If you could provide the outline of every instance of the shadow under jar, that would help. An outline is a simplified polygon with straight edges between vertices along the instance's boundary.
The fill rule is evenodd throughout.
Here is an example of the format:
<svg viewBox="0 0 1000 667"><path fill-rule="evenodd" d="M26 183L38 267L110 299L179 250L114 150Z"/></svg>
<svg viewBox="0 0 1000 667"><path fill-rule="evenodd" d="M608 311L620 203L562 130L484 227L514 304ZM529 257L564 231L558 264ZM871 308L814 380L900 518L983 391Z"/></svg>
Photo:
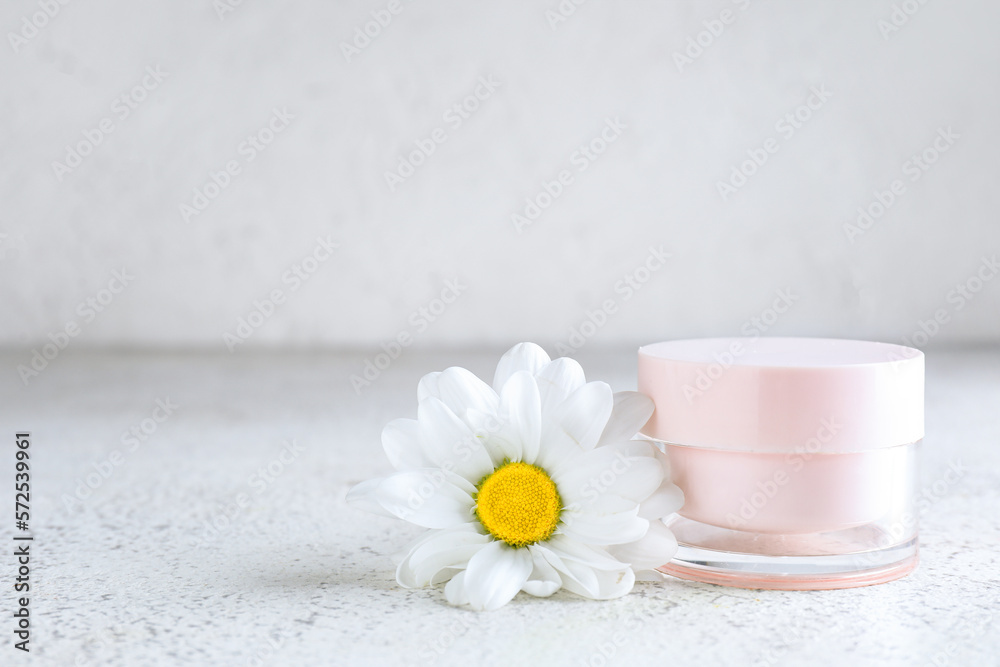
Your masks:
<svg viewBox="0 0 1000 667"><path fill-rule="evenodd" d="M886 582L907 575L918 562L917 516L914 504L918 444L923 435L924 355L919 350L892 344L836 339L790 338L716 338L671 341L644 346L639 350L638 390L654 399L656 410L642 432L667 452L674 482L685 492L685 505L668 523L680 544L675 558L660 571L682 578L737 587L798 590L845 588Z"/></svg>

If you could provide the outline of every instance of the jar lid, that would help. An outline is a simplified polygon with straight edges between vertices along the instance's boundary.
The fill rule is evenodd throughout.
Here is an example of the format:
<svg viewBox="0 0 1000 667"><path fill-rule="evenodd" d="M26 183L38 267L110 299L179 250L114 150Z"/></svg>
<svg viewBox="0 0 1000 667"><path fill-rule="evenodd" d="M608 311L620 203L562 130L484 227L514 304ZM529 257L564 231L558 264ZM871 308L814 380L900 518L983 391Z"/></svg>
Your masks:
<svg viewBox="0 0 1000 667"><path fill-rule="evenodd" d="M842 339L758 338L715 338L668 341L640 347L638 355L638 390L653 399L656 410L641 432L647 437L673 444L745 451L776 452L854 452L912 443L924 437L924 354L918 350L900 345Z"/></svg>

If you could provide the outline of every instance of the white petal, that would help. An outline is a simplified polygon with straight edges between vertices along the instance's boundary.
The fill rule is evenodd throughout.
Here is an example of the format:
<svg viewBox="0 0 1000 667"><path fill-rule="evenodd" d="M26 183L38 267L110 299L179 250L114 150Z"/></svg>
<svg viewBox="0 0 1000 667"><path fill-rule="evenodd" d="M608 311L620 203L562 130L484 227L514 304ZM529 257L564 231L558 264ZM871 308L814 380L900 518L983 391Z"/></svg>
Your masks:
<svg viewBox="0 0 1000 667"><path fill-rule="evenodd" d="M464 585L468 594L469 603L472 608L478 610L495 610L509 602L517 593L528 579L532 569L531 553L526 549L515 549L497 540L485 546L471 558L465 572Z"/></svg>
<svg viewBox="0 0 1000 667"><path fill-rule="evenodd" d="M440 399L440 393L438 389L438 382L441 374L440 370L424 375L418 383L417 391L418 403L432 396Z"/></svg>
<svg viewBox="0 0 1000 667"><path fill-rule="evenodd" d="M589 597L593 595L581 591L598 591L599 584L594 568L587 563L568 559L563 559L551 545L551 541L543 547L539 545L539 550L547 562L559 573L562 584L567 590ZM623 569L628 566L622 564Z"/></svg>
<svg viewBox="0 0 1000 667"><path fill-rule="evenodd" d="M660 462L665 472L666 478L670 479L672 476L672 471L669 457L664 450L662 443L649 441L653 446L654 454Z"/></svg>
<svg viewBox="0 0 1000 667"><path fill-rule="evenodd" d="M560 559L567 562L574 562L583 563L595 569L606 570L619 570L625 568L629 564L617 560L609 554L604 548L581 543L564 535L556 534L544 543L546 547L559 554ZM533 545L538 547L543 545Z"/></svg>
<svg viewBox="0 0 1000 667"><path fill-rule="evenodd" d="M455 415L464 420L465 413L469 410L475 410L495 413L498 405L498 395L493 389L470 371L460 367L451 367L442 372L429 374L420 383L435 375L433 380L428 382L422 392L441 400ZM422 393L418 386L418 395Z"/></svg>
<svg viewBox="0 0 1000 667"><path fill-rule="evenodd" d="M594 584L584 585L584 580L581 575L581 569L587 566L578 566L576 572L571 576L563 576L563 588L583 597L598 600L607 600L621 597L629 593L635 585L635 572L629 568L613 572L597 570L593 571Z"/></svg>
<svg viewBox="0 0 1000 667"><path fill-rule="evenodd" d="M434 464L425 454L423 449L418 421L411 419L397 419L390 422L384 427L381 437L384 451L392 466L398 470L402 470L426 467L430 467Z"/></svg>
<svg viewBox="0 0 1000 667"><path fill-rule="evenodd" d="M581 508L605 494L621 496L638 503L643 501L659 487L665 475L661 463L654 455L655 449L644 441L627 441L600 447L563 462L550 472L566 505Z"/></svg>
<svg viewBox="0 0 1000 667"><path fill-rule="evenodd" d="M678 547L675 537L671 531L659 520L654 520L649 522L649 529L645 536L635 542L608 547L608 552L621 561L629 563L636 570L646 570L659 567L669 562L676 552Z"/></svg>
<svg viewBox="0 0 1000 667"><path fill-rule="evenodd" d="M506 382L501 392L501 417L507 428L506 439L513 440L518 447L518 451L513 453L512 460L533 463L538 456L541 427L541 409L538 388L534 378L528 371L518 371Z"/></svg>
<svg viewBox="0 0 1000 667"><path fill-rule="evenodd" d="M548 414L543 410L543 420L540 451L537 460L538 465L546 469L555 469L562 463L594 448L597 443L611 413L613 406L613 394L608 384L601 382L592 382L584 385L576 390Z"/></svg>
<svg viewBox="0 0 1000 667"><path fill-rule="evenodd" d="M381 480L375 491L375 497L383 508L395 516L424 527L442 529L470 522L474 519L472 494L476 488L458 475L439 469L419 469L417 470L400 472Z"/></svg>
<svg viewBox="0 0 1000 667"><path fill-rule="evenodd" d="M601 436L598 446L603 446L617 442L631 440L648 421L654 410L653 400L643 394L636 392L627 391L614 393L614 408L611 416Z"/></svg>
<svg viewBox="0 0 1000 667"><path fill-rule="evenodd" d="M550 358L541 347L533 343L527 342L515 345L503 355L498 364L495 374L493 386L498 394L511 376L520 371L525 370L534 375L550 362Z"/></svg>
<svg viewBox="0 0 1000 667"><path fill-rule="evenodd" d="M385 509L377 499L376 491L383 478L375 478L359 483L349 490L345 498L347 503L358 509L375 514L388 517L397 518L396 516Z"/></svg>
<svg viewBox="0 0 1000 667"><path fill-rule="evenodd" d="M684 503L684 496L682 490L668 479L664 479L659 488L640 504L639 516L648 519L658 519L679 511Z"/></svg>
<svg viewBox="0 0 1000 667"><path fill-rule="evenodd" d="M533 568L528 580L522 587L522 590L536 597L549 597L562 587L562 580L557 570L545 560L543 553L538 549L535 544L527 548L532 556L532 564Z"/></svg>
<svg viewBox="0 0 1000 667"><path fill-rule="evenodd" d="M499 466L504 459L515 460L520 456L522 449L518 439L506 420L502 419L496 413L487 413L475 410L469 410L466 415L466 420L477 439L487 452L491 458L494 468Z"/></svg>
<svg viewBox="0 0 1000 667"><path fill-rule="evenodd" d="M558 532L585 544L606 545L627 543L640 539L647 531L649 521L638 516L639 507L637 503L618 496L604 495L578 510L568 509L563 511Z"/></svg>
<svg viewBox="0 0 1000 667"><path fill-rule="evenodd" d="M464 565L461 567L453 567L451 566L443 568L433 575L429 583L432 586L447 582L455 576L459 572L464 572Z"/></svg>
<svg viewBox="0 0 1000 667"><path fill-rule="evenodd" d="M612 413L614 402L613 392L608 384L603 382L590 382L570 394L560 407L561 426L584 450L592 449L598 441Z"/></svg>
<svg viewBox="0 0 1000 667"><path fill-rule="evenodd" d="M556 579L547 579L541 578L528 580L522 588L523 591L535 597L549 597L559 590L562 586L562 581L557 572L553 568L552 571L555 575Z"/></svg>
<svg viewBox="0 0 1000 667"><path fill-rule="evenodd" d="M466 571L462 570L456 574L445 586L445 596L448 603L457 606L464 606L469 604L468 592L465 586Z"/></svg>
<svg viewBox="0 0 1000 667"><path fill-rule="evenodd" d="M492 539L476 531L474 524L469 523L445 530L432 531L411 547L409 552L397 568L397 580L400 585L409 588L423 587L435 582L439 583L445 580L437 576L446 570L450 576L458 569L464 568L473 555Z"/></svg>
<svg viewBox="0 0 1000 667"><path fill-rule="evenodd" d="M553 409L563 402L567 397L585 384L585 376L582 368L578 362L568 357L561 357L547 364L536 373L543 413Z"/></svg>
<svg viewBox="0 0 1000 667"><path fill-rule="evenodd" d="M491 457L466 423L462 422L439 398L429 397L418 405L418 418L424 452L438 467L455 472L475 484L485 475L493 471L493 463Z"/></svg>
<svg viewBox="0 0 1000 667"><path fill-rule="evenodd" d="M635 574L627 564L620 563L613 569L595 566L595 563L602 563L601 559L610 560L605 555L591 561L579 558L580 547L567 540L561 541L549 540L540 550L551 565L560 572L563 588L582 596L593 599L609 599L619 597L629 592L634 585Z"/></svg>

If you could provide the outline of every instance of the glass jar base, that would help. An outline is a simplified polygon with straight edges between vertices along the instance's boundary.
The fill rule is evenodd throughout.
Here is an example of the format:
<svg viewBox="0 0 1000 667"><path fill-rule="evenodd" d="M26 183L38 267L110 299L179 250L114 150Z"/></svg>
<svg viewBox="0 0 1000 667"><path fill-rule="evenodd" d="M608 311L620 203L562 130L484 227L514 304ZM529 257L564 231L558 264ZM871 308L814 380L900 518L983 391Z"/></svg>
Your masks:
<svg viewBox="0 0 1000 667"><path fill-rule="evenodd" d="M874 527L867 526L829 533L794 535L767 535L747 533L711 526L676 516L669 524L677 537L679 549L671 562L657 569L666 574L684 579L720 585L752 589L795 590L825 590L858 587L888 582L905 576L915 569L919 560L917 536L889 544L888 535Z"/></svg>

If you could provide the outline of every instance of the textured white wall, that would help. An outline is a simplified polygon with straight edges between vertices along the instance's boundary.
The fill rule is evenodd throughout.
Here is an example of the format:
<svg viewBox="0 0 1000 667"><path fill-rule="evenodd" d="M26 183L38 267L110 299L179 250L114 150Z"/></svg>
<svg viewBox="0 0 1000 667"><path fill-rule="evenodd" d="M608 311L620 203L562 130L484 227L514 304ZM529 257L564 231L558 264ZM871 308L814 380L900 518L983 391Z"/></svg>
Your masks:
<svg viewBox="0 0 1000 667"><path fill-rule="evenodd" d="M276 288L284 299L242 347L345 345L372 348L403 333L417 345L568 341L590 312L609 305L606 324L583 330L596 345L767 329L768 333L911 339L924 322L934 342L997 340L1000 335L1000 280L983 260L1000 252L1000 128L1000 5L989 0L950 2L584 2L564 21L553 21L559 2L270 2L246 0L219 16L224 1L9 0L0 11L0 116L0 345L32 347L71 325L74 346L202 346L225 349L223 336ZM384 173L429 136L446 140L391 192ZM850 238L844 227L896 179L899 195L868 231ZM562 193L533 223L517 231L511 217L564 171ZM180 210L227 165L240 171L204 210L186 221ZM368 45L345 58L344 47L373 15L390 7L400 10ZM327 236L339 245L297 289L294 267ZM768 158L742 186L723 196L718 187L750 152ZM102 141L69 172L52 165L103 123ZM577 151L603 133L615 140L592 162ZM435 297L457 277L460 295L437 317ZM925 172L909 160L935 143L945 150ZM653 269L638 292L621 281L648 261ZM270 125L276 130L263 151L243 142ZM479 91L467 119L449 108ZM123 290L112 275L123 268L134 277ZM648 254L651 246L671 254L662 266ZM804 122L782 120L797 110Z"/></svg>

